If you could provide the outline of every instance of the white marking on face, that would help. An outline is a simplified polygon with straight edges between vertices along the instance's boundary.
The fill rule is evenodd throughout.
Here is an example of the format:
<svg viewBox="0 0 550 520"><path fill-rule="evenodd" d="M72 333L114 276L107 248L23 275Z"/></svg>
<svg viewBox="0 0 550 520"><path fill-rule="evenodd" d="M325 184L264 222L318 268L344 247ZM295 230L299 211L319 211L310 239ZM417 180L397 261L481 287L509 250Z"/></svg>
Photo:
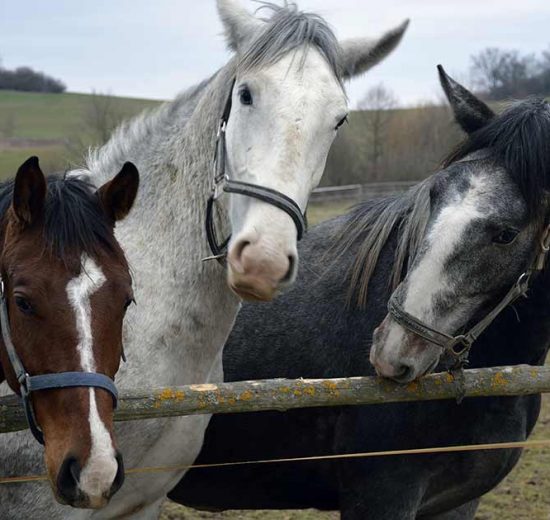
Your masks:
<svg viewBox="0 0 550 520"><path fill-rule="evenodd" d="M411 272L408 278L407 292L403 305L404 309L415 316L430 321L433 317L433 309L434 297L450 287L445 271L445 266L448 259L453 253L460 242L466 230L472 221L483 216L479 208L480 199L487 191L486 177L472 176L468 190L461 199L454 201L442 209L431 229L428 236L429 247L423 257Z"/></svg>
<svg viewBox="0 0 550 520"><path fill-rule="evenodd" d="M485 176L471 176L468 190L442 209L431 228L427 238L429 245L424 255L409 273L405 282L405 293L402 305L405 311L428 324L448 333L454 332L450 328L454 326L457 318L456 313L442 317L434 315L434 304L436 296L452 288L445 271L446 262L456 249L470 223L475 219L484 216L480 209L480 201L490 188L489 179ZM406 330L392 320L389 327L384 346L385 353L399 355L402 346L406 344Z"/></svg>
<svg viewBox="0 0 550 520"><path fill-rule="evenodd" d="M91 448L88 460L80 475L79 484L80 490L93 501L95 497L100 501L103 494L110 489L116 475L118 468L111 436L99 416L94 388L89 388L89 419L91 443ZM90 298L104 283L106 279L100 267L88 255L83 255L81 262L82 267L80 275L69 281L66 288L69 301L75 313L78 341L77 350L80 356L81 369L85 372L96 372L96 365L93 352L93 343L91 307Z"/></svg>

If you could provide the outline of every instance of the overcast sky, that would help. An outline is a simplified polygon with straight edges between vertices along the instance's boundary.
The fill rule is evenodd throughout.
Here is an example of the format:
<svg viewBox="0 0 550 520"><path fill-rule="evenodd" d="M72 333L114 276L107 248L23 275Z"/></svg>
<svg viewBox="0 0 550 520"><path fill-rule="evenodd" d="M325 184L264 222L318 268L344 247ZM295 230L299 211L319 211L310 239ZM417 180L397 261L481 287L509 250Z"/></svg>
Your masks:
<svg viewBox="0 0 550 520"><path fill-rule="evenodd" d="M28 65L63 80L70 91L87 92L94 90L124 96L170 99L178 92L208 76L224 63L229 57L213 0L0 0L0 54L5 68ZM322 14L334 29L339 38L376 35L410 17L411 25L400 46L387 60L361 78L350 82L348 90L353 106L369 87L380 82L391 88L404 105L439 96L435 66L442 62L449 72L463 78L469 67L469 56L488 46L495 46L537 53L550 47L550 0L297 0L300 8ZM240 0L253 11L257 6L251 0Z"/></svg>

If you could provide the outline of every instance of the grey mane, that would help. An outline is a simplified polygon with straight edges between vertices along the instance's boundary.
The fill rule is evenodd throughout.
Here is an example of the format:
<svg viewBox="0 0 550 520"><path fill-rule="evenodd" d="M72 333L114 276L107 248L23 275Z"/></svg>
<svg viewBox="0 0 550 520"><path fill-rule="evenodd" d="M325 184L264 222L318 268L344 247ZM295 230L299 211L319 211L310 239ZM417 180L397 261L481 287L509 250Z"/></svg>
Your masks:
<svg viewBox="0 0 550 520"><path fill-rule="evenodd" d="M372 204L362 204L353 209L345 223L337 241L331 251L336 253L336 258L345 253L355 243L360 243L350 274L350 282L349 301L355 298L359 307L365 307L368 295L368 286L383 248L394 230L398 232L397 245L390 280L391 290L394 290L401 281L403 274L418 252L423 238L430 213L430 188L433 182L433 176L408 190L404 195L377 200Z"/></svg>
<svg viewBox="0 0 550 520"><path fill-rule="evenodd" d="M196 106L195 101L212 79L211 77L179 94L174 100L164 103L159 107L144 111L137 116L124 122L116 128L108 142L103 146L90 150L86 159L86 169L93 172L106 172L111 176L114 165L121 165L127 160L137 143L150 143L150 139L157 138L160 131L163 135L170 132L173 128L172 121L177 120L180 125L185 126L185 122L190 118Z"/></svg>
<svg viewBox="0 0 550 520"><path fill-rule="evenodd" d="M288 53L305 46L306 50L310 46L314 46L324 57L336 76L341 81L342 75L341 50L337 39L333 32L324 19L315 14L299 11L294 3L281 6L267 2L262 2L260 9L268 9L272 11L272 15L264 20L265 26L251 42L240 58L238 66L240 72L272 65ZM303 55L301 64L305 61Z"/></svg>
<svg viewBox="0 0 550 520"><path fill-rule="evenodd" d="M86 160L86 169L74 172L86 174L86 170L106 176L112 174L112 170L118 165L122 165L129 157L134 157L133 152L143 146L151 147L151 139L159 140L175 134L175 124L181 132L197 109L202 95L217 77L230 89L231 81L237 71L244 71L268 66L276 62L289 52L296 51L303 46L315 46L328 62L337 78L341 81L340 47L335 35L323 19L317 15L299 11L294 3L281 6L264 2L260 9L270 9L273 15L266 19L264 26L241 55L211 77L181 93L174 101L168 102L155 109L146 111L134 118L121 124L115 131L107 144L99 148L91 150ZM219 111L211 127L215 131L216 121L221 113L228 91L215 92L215 99L209 97L207 109L211 112L214 106Z"/></svg>

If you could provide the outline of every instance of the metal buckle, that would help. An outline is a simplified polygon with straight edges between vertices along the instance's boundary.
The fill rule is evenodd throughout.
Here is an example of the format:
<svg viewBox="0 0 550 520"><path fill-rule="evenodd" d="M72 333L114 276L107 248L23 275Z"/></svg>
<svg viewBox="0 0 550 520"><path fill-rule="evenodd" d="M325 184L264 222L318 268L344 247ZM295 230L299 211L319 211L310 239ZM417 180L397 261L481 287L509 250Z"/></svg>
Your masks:
<svg viewBox="0 0 550 520"><path fill-rule="evenodd" d="M227 121L226 120L222 118L218 127L217 135L217 139L219 139L221 135L221 133L225 133L227 125Z"/></svg>
<svg viewBox="0 0 550 520"><path fill-rule="evenodd" d="M222 177L218 178L214 177L212 185L212 196L213 200L218 200L218 199L223 192L223 189L226 183L229 179L228 175L224 174Z"/></svg>
<svg viewBox="0 0 550 520"><path fill-rule="evenodd" d="M18 380L20 386L21 398L25 398L29 396L31 391L30 388L30 377L28 373L25 372L19 376L17 380Z"/></svg>
<svg viewBox="0 0 550 520"><path fill-rule="evenodd" d="M460 335L453 338L453 341L449 344L448 349L454 356L458 358L462 358L466 354L468 353L472 346L472 342L466 335ZM464 347L461 349L457 351L455 347L458 345L462 345Z"/></svg>
<svg viewBox="0 0 550 520"><path fill-rule="evenodd" d="M518 290L519 294L525 295L525 294L529 288L530 279L531 277L531 273L527 272L523 272L519 277L516 283L516 286Z"/></svg>

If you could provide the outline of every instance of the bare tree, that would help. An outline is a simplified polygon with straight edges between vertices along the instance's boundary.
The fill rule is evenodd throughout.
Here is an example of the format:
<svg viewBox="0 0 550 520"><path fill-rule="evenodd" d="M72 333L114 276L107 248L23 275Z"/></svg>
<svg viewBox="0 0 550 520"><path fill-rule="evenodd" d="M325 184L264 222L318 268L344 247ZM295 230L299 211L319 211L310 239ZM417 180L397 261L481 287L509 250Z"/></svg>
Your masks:
<svg viewBox="0 0 550 520"><path fill-rule="evenodd" d="M0 130L1 135L6 139L14 138L16 126L15 116L13 111L8 111L5 115L1 123Z"/></svg>
<svg viewBox="0 0 550 520"><path fill-rule="evenodd" d="M114 128L120 124L124 117L116 98L108 94L104 94L93 91L89 99L89 101L84 113L83 122L85 126L92 134L98 144L103 144L108 140Z"/></svg>
<svg viewBox="0 0 550 520"><path fill-rule="evenodd" d="M367 118L366 120L367 126L366 130L368 166L371 171L371 177L376 180L380 179L382 172L381 164L385 154L387 138L388 127L392 117L392 112L398 105L398 100L391 90L387 88L384 84L381 83L369 89L358 105L359 109L366 111Z"/></svg>
<svg viewBox="0 0 550 520"><path fill-rule="evenodd" d="M72 136L68 139L67 146L71 156L74 158L80 158L85 150L92 146L99 146L107 142L110 137L113 130L122 122L126 115L122 109L119 100L114 96L93 91L87 100L82 115L81 123Z"/></svg>
<svg viewBox="0 0 550 520"><path fill-rule="evenodd" d="M540 88L539 71L542 62L538 61L534 54L521 55L517 50L504 50L497 48L488 48L471 57L471 65L470 70L472 78L477 88L490 99L498 100L510 97L520 97L535 93Z"/></svg>

